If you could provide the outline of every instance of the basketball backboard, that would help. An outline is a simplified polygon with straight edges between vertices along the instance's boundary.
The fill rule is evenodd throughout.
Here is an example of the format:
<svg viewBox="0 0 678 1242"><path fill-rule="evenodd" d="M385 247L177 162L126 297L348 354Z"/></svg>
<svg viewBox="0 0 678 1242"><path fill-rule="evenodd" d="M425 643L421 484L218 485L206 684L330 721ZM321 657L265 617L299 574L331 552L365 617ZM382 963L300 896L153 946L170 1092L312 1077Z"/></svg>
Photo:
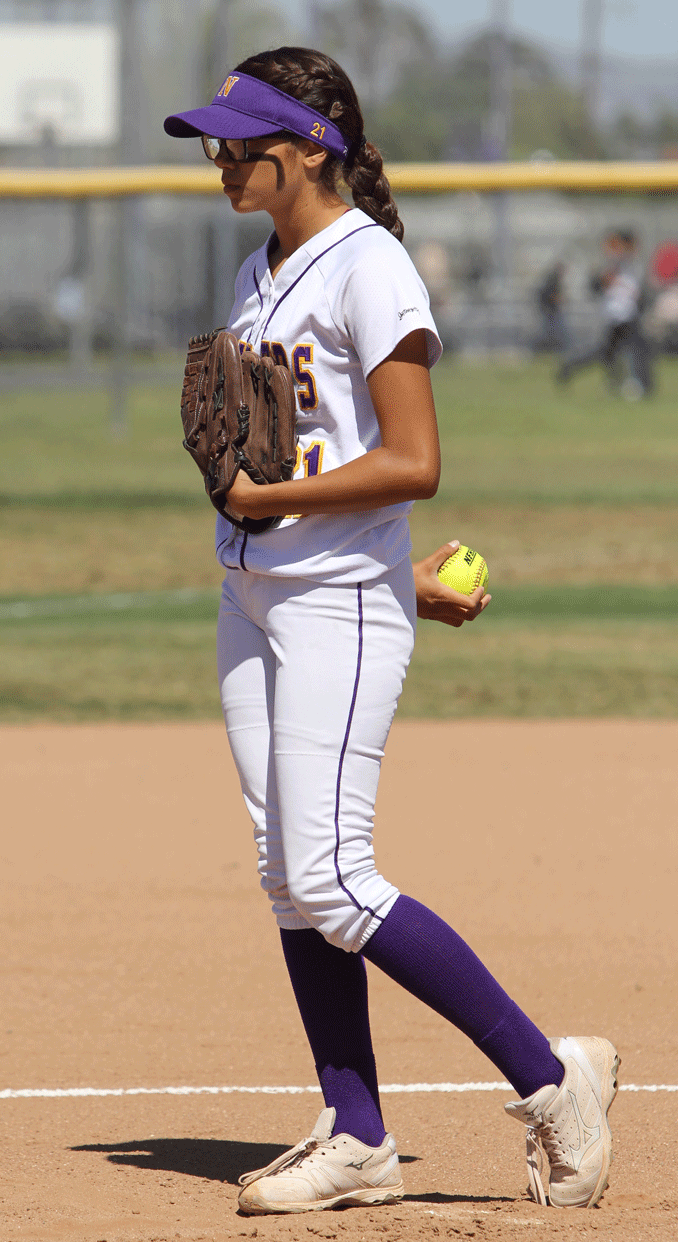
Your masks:
<svg viewBox="0 0 678 1242"><path fill-rule="evenodd" d="M33 23L3 23L0 27L0 145L16 145L48 141L61 145L109 145L116 142L119 134L119 56L117 31L113 25L76 23L37 22Z"/></svg>

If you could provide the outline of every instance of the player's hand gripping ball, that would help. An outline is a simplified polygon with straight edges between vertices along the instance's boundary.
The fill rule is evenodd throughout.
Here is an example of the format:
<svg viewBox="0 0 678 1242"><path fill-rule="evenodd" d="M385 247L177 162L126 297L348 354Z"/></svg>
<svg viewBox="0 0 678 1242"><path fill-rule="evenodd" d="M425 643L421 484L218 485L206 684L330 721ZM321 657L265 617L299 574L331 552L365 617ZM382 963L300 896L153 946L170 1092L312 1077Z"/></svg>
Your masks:
<svg viewBox="0 0 678 1242"><path fill-rule="evenodd" d="M445 585L462 594L469 595L480 586L485 587L488 581L488 569L484 558L477 552L461 544L456 552L447 559L438 570L438 577Z"/></svg>

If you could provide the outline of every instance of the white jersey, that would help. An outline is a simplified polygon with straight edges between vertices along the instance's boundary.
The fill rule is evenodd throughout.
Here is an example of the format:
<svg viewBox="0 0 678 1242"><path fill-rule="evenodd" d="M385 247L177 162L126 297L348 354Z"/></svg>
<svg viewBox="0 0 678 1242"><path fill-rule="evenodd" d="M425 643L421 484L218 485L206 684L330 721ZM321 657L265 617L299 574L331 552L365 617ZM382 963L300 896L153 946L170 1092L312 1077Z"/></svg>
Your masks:
<svg viewBox="0 0 678 1242"><path fill-rule="evenodd" d="M642 290L642 284L638 274L630 264L620 263L616 269L606 289L604 296L605 315L610 324L614 325L630 322L638 317Z"/></svg>
<svg viewBox="0 0 678 1242"><path fill-rule="evenodd" d="M380 444L379 428L366 381L372 370L390 355L398 343L416 329L426 330L430 367L438 360L443 350L430 311L427 291L404 247L384 228L358 209L351 209L289 256L273 281L268 262L268 242L246 260L237 276L235 301L228 328L256 351L290 367L296 384L298 445L295 479L326 472L357 458ZM370 581L397 565L411 550L407 517L413 505L409 502L343 515L286 516L279 528L246 536L220 516L217 520L216 543L217 557L225 568L239 566L252 572L343 583Z"/></svg>

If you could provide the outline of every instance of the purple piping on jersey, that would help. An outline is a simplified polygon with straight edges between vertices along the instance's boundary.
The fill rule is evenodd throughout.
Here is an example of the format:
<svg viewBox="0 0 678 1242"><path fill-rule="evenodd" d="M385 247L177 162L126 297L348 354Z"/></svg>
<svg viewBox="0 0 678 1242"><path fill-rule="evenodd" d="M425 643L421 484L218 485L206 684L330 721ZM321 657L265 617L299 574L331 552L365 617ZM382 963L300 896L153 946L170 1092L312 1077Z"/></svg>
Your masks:
<svg viewBox="0 0 678 1242"><path fill-rule="evenodd" d="M339 885L357 909L365 910L374 917L380 917L369 907L363 907L343 882L339 862L340 836L339 819L342 777L344 760L348 744L360 680L363 648L363 618L362 583L358 583L357 588L358 610L358 651L354 687L343 744L339 760L336 789L335 810L335 828L336 842L334 856L334 865Z"/></svg>
<svg viewBox="0 0 678 1242"><path fill-rule="evenodd" d="M247 542L249 532L245 531L244 534L243 543L240 551L239 558L241 567L245 572L249 572L244 562L244 554ZM229 536L218 545L216 549L217 560L221 551L224 547L228 545L230 536ZM225 569L235 568L235 566L226 565Z"/></svg>
<svg viewBox="0 0 678 1242"><path fill-rule="evenodd" d="M383 227L375 223L361 226L328 247L313 259L303 271L282 295L271 311L264 325L262 332L262 338L265 336L272 318L287 297L315 264L333 249L359 232L369 228L378 227Z"/></svg>
<svg viewBox="0 0 678 1242"><path fill-rule="evenodd" d="M260 286L257 278L256 269L256 262L252 274L256 290L260 303L260 314L264 307L263 297L261 293ZM257 315L250 328L247 338L247 344L251 342L252 335L258 319L260 315Z"/></svg>
<svg viewBox="0 0 678 1242"><path fill-rule="evenodd" d="M281 304L308 272L322 257L344 241L359 232L369 228L380 227L377 223L361 226L328 247L311 261L301 274L282 295L272 310L265 323L261 334L263 338L273 316ZM359 604L360 613L359 638L359 654L357 678L348 726L341 757L337 791L337 817L338 815L339 785L341 778L341 772L345 750L347 745L360 672L360 667L362 648L362 589L360 585ZM244 555L247 543L247 531L240 552L240 567L247 572L247 568L244 562ZM253 279L260 302L263 309L263 300L254 265L253 274ZM250 329L247 339L249 344L256 322L256 318ZM341 885L341 879L335 855L335 865ZM352 896L345 890L358 907L361 908Z"/></svg>

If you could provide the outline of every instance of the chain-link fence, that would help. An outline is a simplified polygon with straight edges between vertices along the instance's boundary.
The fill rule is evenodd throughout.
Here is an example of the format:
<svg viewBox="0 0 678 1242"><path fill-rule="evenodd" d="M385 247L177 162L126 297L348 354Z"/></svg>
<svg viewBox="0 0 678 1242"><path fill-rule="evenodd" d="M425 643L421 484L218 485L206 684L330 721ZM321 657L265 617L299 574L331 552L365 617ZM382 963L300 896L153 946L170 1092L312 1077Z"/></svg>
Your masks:
<svg viewBox="0 0 678 1242"><path fill-rule="evenodd" d="M110 387L121 420L126 386L130 380L155 382L168 362L176 376L175 351L181 351L188 336L227 321L236 271L247 254L264 240L271 228L268 215L239 216L215 193L153 193L103 197L91 190L72 197L0 197L0 387L91 385ZM674 349L678 332L678 293L670 265L657 263L676 238L675 189L618 193L551 189L492 192L472 189L433 193L402 192L397 199L406 230L405 242L425 281L446 348L465 352L563 350L595 340L602 304L596 293L595 273L604 265L603 240L613 226L633 231L639 239L635 263L644 283L644 324L657 349ZM406 188L426 178L410 176L403 165L396 180Z"/></svg>

